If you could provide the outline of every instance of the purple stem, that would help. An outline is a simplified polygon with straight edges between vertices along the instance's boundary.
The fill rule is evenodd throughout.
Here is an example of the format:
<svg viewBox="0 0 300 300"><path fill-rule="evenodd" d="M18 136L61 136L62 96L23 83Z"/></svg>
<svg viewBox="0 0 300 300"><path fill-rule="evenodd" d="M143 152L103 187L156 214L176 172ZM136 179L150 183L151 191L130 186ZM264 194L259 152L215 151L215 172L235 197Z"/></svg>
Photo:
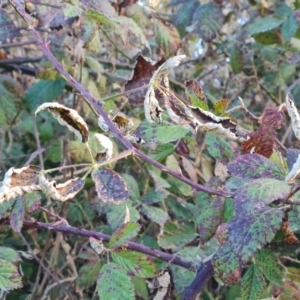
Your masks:
<svg viewBox="0 0 300 300"><path fill-rule="evenodd" d="M123 136L117 127L113 123L103 109L100 103L79 83L72 77L56 59L53 55L49 49L47 42L44 42L37 31L35 30L34 25L29 15L25 11L22 5L17 1L9 0L9 1L17 11L29 25L29 28L32 32L37 41L42 47L44 53L47 57L52 63L55 68L86 100L90 104L95 107L96 111L101 115L111 131L118 139L127 149L132 151L133 154L138 156L162 170L176 178L177 178L191 186L195 191L202 191L208 193L228 197L232 196L229 192L218 190L211 189L204 186L196 183L189 179L185 177L181 174L173 171L153 159L137 149L126 139Z"/></svg>
<svg viewBox="0 0 300 300"><path fill-rule="evenodd" d="M109 242L110 236L102 233L78 228L67 225L54 225L50 223L46 223L23 220L23 229L30 228L35 228L42 229L53 230L61 232L68 234L74 234L79 236L92 237L105 242ZM171 262L177 265L190 270L196 270L197 266L193 263L180 258L180 257L151 248L144 246L144 245L132 242L126 243L126 248L158 258L167 262ZM124 248L124 245L120 246Z"/></svg>

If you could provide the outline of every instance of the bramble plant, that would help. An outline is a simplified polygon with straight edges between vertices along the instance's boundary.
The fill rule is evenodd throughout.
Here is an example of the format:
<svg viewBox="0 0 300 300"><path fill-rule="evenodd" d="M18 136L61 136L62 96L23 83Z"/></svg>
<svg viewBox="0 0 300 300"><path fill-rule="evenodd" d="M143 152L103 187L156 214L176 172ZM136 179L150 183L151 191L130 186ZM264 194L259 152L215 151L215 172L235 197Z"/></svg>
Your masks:
<svg viewBox="0 0 300 300"><path fill-rule="evenodd" d="M214 1L150 0L139 3L132 1L41 0L33 2L11 0L1 2L0 15L0 131L2 185L0 189L1 244L0 249L0 285L1 299L195 299L199 294L202 299L298 299L300 294L298 248L298 232L300 228L300 149L300 116L297 109L300 105L299 52L300 27L298 2Z"/></svg>

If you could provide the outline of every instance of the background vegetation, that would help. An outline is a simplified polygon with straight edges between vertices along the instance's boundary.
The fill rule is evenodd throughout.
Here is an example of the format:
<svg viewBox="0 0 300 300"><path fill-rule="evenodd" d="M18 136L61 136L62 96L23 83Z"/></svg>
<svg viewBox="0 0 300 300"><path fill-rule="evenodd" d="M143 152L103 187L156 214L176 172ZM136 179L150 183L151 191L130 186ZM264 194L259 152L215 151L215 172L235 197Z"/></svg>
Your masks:
<svg viewBox="0 0 300 300"><path fill-rule="evenodd" d="M242 1L154 0L144 1L126 0L14 1L1 1L0 20L0 164L3 185L0 191L1 246L0 257L0 299L154 299L194 299L197 295L202 299L300 299L300 292L297 232L300 228L299 211L299 147L297 118L286 112L285 101L287 93L300 108L299 62L300 58L300 1ZM162 122L149 123L145 118L143 99L150 80L163 61L177 55L186 55L179 66L173 66L169 76L170 92L183 113L176 123L166 112L169 104L160 99L167 86L154 86L162 110ZM89 128L89 148L48 112L34 113L39 106L49 102L57 102L78 112ZM41 189L37 178L46 172L48 181L55 180L58 185L78 176L80 178L57 198L81 191L66 201L58 201L49 190ZM187 114L187 104L204 110L196 119L208 118L208 126L194 132ZM108 148L97 143L93 133L102 133L113 142L113 153L108 157ZM227 138L237 122L239 131L251 139L234 141ZM8 197L4 178L12 178L9 189L23 187L15 195ZM103 161L92 172L89 151ZM224 133L213 134L211 124L218 124ZM109 133L98 128L99 115L103 125L108 125ZM24 171L19 175L7 175L12 168ZM155 64L141 58L140 54L160 63ZM211 111L220 121L206 117ZM122 113L117 121L114 117L119 109ZM138 87L138 92L127 92ZM78 129L77 120L72 126Z"/></svg>

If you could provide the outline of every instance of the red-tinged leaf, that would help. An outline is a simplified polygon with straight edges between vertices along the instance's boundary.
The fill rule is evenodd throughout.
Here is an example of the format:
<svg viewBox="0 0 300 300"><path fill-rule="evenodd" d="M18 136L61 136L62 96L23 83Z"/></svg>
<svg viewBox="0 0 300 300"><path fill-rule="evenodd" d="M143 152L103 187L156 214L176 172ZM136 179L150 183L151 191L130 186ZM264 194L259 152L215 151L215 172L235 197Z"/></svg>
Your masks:
<svg viewBox="0 0 300 300"><path fill-rule="evenodd" d="M19 197L21 198L16 199L13 209L11 213L10 219L10 223L12 228L15 232L20 232L22 228L25 214L25 208L24 201L23 197Z"/></svg>
<svg viewBox="0 0 300 300"><path fill-rule="evenodd" d="M44 176L40 176L39 179L39 184L44 193L55 200L61 201L63 202L71 199L74 198L77 193L84 187L85 182L82 178L77 178L71 179L62 184L58 184L57 185L55 181L48 181Z"/></svg>
<svg viewBox="0 0 300 300"><path fill-rule="evenodd" d="M119 174L112 170L105 168L101 168L92 172L92 178L95 183L98 196L100 201L104 202L119 201L124 201L129 199L129 193L126 185L123 179Z"/></svg>
<svg viewBox="0 0 300 300"><path fill-rule="evenodd" d="M185 87L186 85L185 92L186 96L189 101L189 104L193 106L202 108L204 110L208 110L207 100L204 93L203 89L199 82L195 80L189 80L185 82Z"/></svg>
<svg viewBox="0 0 300 300"><path fill-rule="evenodd" d="M259 117L259 122L262 126L266 126L270 128L276 129L276 130L280 129L284 124L285 126L286 119L285 115L283 111L277 107L275 107L267 106L264 110L264 111L260 118Z"/></svg>
<svg viewBox="0 0 300 300"><path fill-rule="evenodd" d="M229 232L228 225L227 223L223 223L218 226L215 236L218 240L218 242L222 245L223 245L227 242L229 237Z"/></svg>
<svg viewBox="0 0 300 300"><path fill-rule="evenodd" d="M78 137L80 141L84 143L88 141L89 136L89 132L87 124L85 122L82 117L78 114L76 110L69 108L66 107L58 103L52 102L49 103L45 103L39 106L35 112L35 115L41 111L46 110L50 111L52 114L57 120L61 125L66 126L71 131Z"/></svg>
<svg viewBox="0 0 300 300"><path fill-rule="evenodd" d="M130 276L136 276L142 278L146 278L153 277L155 276L157 271L154 262L149 257L144 254L136 252L124 250L118 250L112 252L112 257L115 263L116 263L122 267L123 269L127 271L127 275Z"/></svg>
<svg viewBox="0 0 300 300"><path fill-rule="evenodd" d="M111 237L110 241L108 245L109 248L114 248L122 245L125 244L137 235L141 227L140 225L136 223L129 222L127 223L122 225Z"/></svg>
<svg viewBox="0 0 300 300"><path fill-rule="evenodd" d="M234 195L234 205L235 209L239 214L244 213L251 213L254 209L259 207L264 204L269 204L277 200L284 199L290 194L291 190L289 185L284 181L279 180L271 178L259 178L246 183L238 189L236 191ZM245 208L247 209L245 212ZM248 204L245 206L243 205Z"/></svg>
<svg viewBox="0 0 300 300"><path fill-rule="evenodd" d="M36 190L40 190L38 183L38 175L40 171L40 167L31 165L18 169L14 168L10 168L6 173L1 187L0 188L0 203L13 199Z"/></svg>
<svg viewBox="0 0 300 300"><path fill-rule="evenodd" d="M154 62L146 58L139 54L136 64L134 68L132 77L125 85L125 91L129 91L133 89L141 87L145 85L149 84L150 80L157 69L166 61L164 57L157 62ZM147 92L147 89L143 90L137 91L129 95L128 101L132 105L141 105L144 103L144 99ZM158 97L158 95L155 96Z"/></svg>
<svg viewBox="0 0 300 300"><path fill-rule="evenodd" d="M231 244L227 243L221 247L220 248L212 258L212 262L215 274L226 284L229 285L233 285L238 282L239 279L241 274L241 265L236 254L232 251Z"/></svg>
<svg viewBox="0 0 300 300"><path fill-rule="evenodd" d="M280 227L282 219L284 215L282 211L278 209L271 209L266 207L262 207L254 211L250 214L241 216L237 215L230 223L228 228L229 230L229 239L215 254L212 261L217 276L226 284L231 285L237 282L240 276L240 270L254 254L259 249L274 238L277 231Z"/></svg>
<svg viewBox="0 0 300 300"><path fill-rule="evenodd" d="M268 158L272 155L275 141L275 137L273 128L265 125L260 127L257 131L251 133L250 135L250 139L246 141L243 142L242 147L243 154L251 153L255 153L259 154Z"/></svg>
<svg viewBox="0 0 300 300"><path fill-rule="evenodd" d="M241 155L227 166L228 170L232 175L244 178L254 179L263 178L272 178L282 180L284 180L286 175L282 169L270 160L258 154L247 154L245 155Z"/></svg>

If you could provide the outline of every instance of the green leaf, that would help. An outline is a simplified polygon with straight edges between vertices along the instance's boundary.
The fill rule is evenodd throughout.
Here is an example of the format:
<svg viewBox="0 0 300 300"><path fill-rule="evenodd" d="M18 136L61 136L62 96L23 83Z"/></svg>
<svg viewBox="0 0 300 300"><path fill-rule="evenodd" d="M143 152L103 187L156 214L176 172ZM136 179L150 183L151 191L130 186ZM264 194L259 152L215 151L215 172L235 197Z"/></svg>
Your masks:
<svg viewBox="0 0 300 300"><path fill-rule="evenodd" d="M187 98L189 102L192 106L199 107L206 111L208 111L207 99L206 99L204 91L200 83L196 80L189 80L185 82L185 93Z"/></svg>
<svg viewBox="0 0 300 300"><path fill-rule="evenodd" d="M225 139L208 132L207 132L205 137L205 141L207 145L207 149L210 155L214 158L218 159L222 162L228 162L230 158L231 152L231 146L230 142Z"/></svg>
<svg viewBox="0 0 300 300"><path fill-rule="evenodd" d="M12 290L15 289L23 287L22 282L22 278L20 274L19 275L18 267L13 264L5 259L0 259L0 289L6 291Z"/></svg>
<svg viewBox="0 0 300 300"><path fill-rule="evenodd" d="M294 37L297 31L298 27L297 19L293 16L289 16L291 17L288 17L284 23L283 23L281 31L283 36L286 40L290 40L293 36Z"/></svg>
<svg viewBox="0 0 300 300"><path fill-rule="evenodd" d="M111 264L106 264L101 268L99 276L97 288L100 299L113 299L134 300L135 298L134 291L134 287L132 282L126 271L124 271L121 267L114 263L109 263Z"/></svg>
<svg viewBox="0 0 300 300"><path fill-rule="evenodd" d="M193 32L198 33L205 42L210 42L216 37L222 26L224 18L221 10L219 6L213 2L209 2L199 6L193 15Z"/></svg>
<svg viewBox="0 0 300 300"><path fill-rule="evenodd" d="M132 277L132 280L135 287L135 291L137 296L144 300L148 300L149 298L149 294L146 281L147 280L136 277Z"/></svg>
<svg viewBox="0 0 300 300"><path fill-rule="evenodd" d="M268 16L264 18L257 18L251 23L247 26L247 30L250 35L252 35L254 34L268 31L278 27L284 22L284 19L275 17L273 16Z"/></svg>
<svg viewBox="0 0 300 300"><path fill-rule="evenodd" d="M0 220L5 217L8 213L8 212L13 206L15 201L16 201L15 199L11 199L11 200L1 203L0 208Z"/></svg>
<svg viewBox="0 0 300 300"><path fill-rule="evenodd" d="M225 198L224 212L223 219L226 223L231 221L235 214L234 204L234 200L231 198Z"/></svg>
<svg viewBox="0 0 300 300"><path fill-rule="evenodd" d="M101 262L98 262L94 263L89 263L82 266L79 271L78 276L77 283L80 288L85 289L93 285L97 280L102 264Z"/></svg>
<svg viewBox="0 0 300 300"><path fill-rule="evenodd" d="M275 254L268 249L260 249L255 256L255 260L260 270L267 279L272 283L278 286L281 286L283 277L283 273L278 264Z"/></svg>
<svg viewBox="0 0 300 300"><path fill-rule="evenodd" d="M112 19L116 16L109 16L97 11L93 10L87 10L85 14L86 17L96 21L103 25L105 25L117 31L118 27L116 20Z"/></svg>
<svg viewBox="0 0 300 300"><path fill-rule="evenodd" d="M160 190L150 189L143 197L141 201L142 201L142 203L150 205L151 204L157 203L163 201L168 195L164 190Z"/></svg>
<svg viewBox="0 0 300 300"><path fill-rule="evenodd" d="M35 110L37 107L43 103L47 102L51 102L55 99L61 94L64 89L65 85L65 81L63 79L59 79L57 80L40 80L28 89L27 89L25 93L25 97L24 101L31 111Z"/></svg>
<svg viewBox="0 0 300 300"><path fill-rule="evenodd" d="M117 205L116 205L112 203L107 203L106 206L106 211L105 209L107 219L113 231L117 230L124 222L126 212L125 205L128 207L130 215L130 221L133 222L137 222L140 218L139 212L135 209L137 208L132 207L133 203L130 201L126 201L121 204ZM99 213L103 213L103 210L100 206Z"/></svg>
<svg viewBox="0 0 300 300"><path fill-rule="evenodd" d="M128 275L135 276L142 278L146 278L153 277L155 276L157 271L155 265L151 259L147 256L144 254L136 252L124 250L121 250L117 251L113 251L112 253L112 257L115 263L116 263L121 266L124 270L126 270Z"/></svg>
<svg viewBox="0 0 300 300"><path fill-rule="evenodd" d="M41 204L41 196L39 192L35 191L34 192L28 193L25 194L25 205L26 211L31 212L32 212L39 208Z"/></svg>
<svg viewBox="0 0 300 300"><path fill-rule="evenodd" d="M267 178L272 178L280 180L284 180L286 175L282 169L271 161L265 157L258 154L247 154L239 156L227 166L229 171L232 175L244 178L252 179Z"/></svg>
<svg viewBox="0 0 300 300"><path fill-rule="evenodd" d="M145 140L145 142L154 143L159 143L163 144L178 140L185 136L189 131L188 129L182 128L184 127L178 125L168 124L165 123L161 125L157 125L153 126L153 125L146 121L143 121L138 127L135 132L135 135Z"/></svg>
<svg viewBox="0 0 300 300"><path fill-rule="evenodd" d="M122 173L124 174L121 174L122 177L125 181L129 191L129 196L132 201L136 201L139 202L140 200L140 192L138 184L135 178L132 176L128 174Z"/></svg>
<svg viewBox="0 0 300 300"><path fill-rule="evenodd" d="M261 292L263 291L264 287L264 278L261 272L258 267L254 264L252 264L247 270L243 277L242 284L241 295L241 299L244 300L256 300L258 299Z"/></svg>
<svg viewBox="0 0 300 300"><path fill-rule="evenodd" d="M0 93L1 97L0 106L0 125L8 125L13 118L16 114L15 99L11 93L0 83Z"/></svg>
<svg viewBox="0 0 300 300"><path fill-rule="evenodd" d="M151 157L157 161L161 162L165 160L169 155L173 154L175 150L175 146L173 144L169 143L165 144L161 144L157 145L156 149L151 150Z"/></svg>
<svg viewBox="0 0 300 300"><path fill-rule="evenodd" d="M186 27L190 25L192 21L193 17L193 15L195 11L199 5L199 2L196 0L190 0L180 7L180 8L176 14L173 18L173 23L174 25L177 29L180 35L180 37L183 37L185 33Z"/></svg>
<svg viewBox="0 0 300 300"><path fill-rule="evenodd" d="M187 224L177 224L174 222L169 222L164 225L164 229L163 234L159 235L158 242L161 247L165 249L170 249L180 247L192 241L196 238L196 234L194 228L191 226Z"/></svg>
<svg viewBox="0 0 300 300"><path fill-rule="evenodd" d="M25 210L23 197L19 198L17 198L13 207L13 209L11 213L10 222L12 229L16 232L20 232L22 228L25 214Z"/></svg>
<svg viewBox="0 0 300 300"><path fill-rule="evenodd" d="M211 237L213 237L218 227L222 222L224 211L224 198L219 196L215 197L211 197L205 193L199 193L197 196L197 205L194 212L194 222L198 232L200 241L203 244L207 242Z"/></svg>
<svg viewBox="0 0 300 300"><path fill-rule="evenodd" d="M7 39L12 39L17 37L21 37L22 35L19 28L18 30L12 21L10 16L7 12L2 9L0 9L0 41L5 43Z"/></svg>
<svg viewBox="0 0 300 300"><path fill-rule="evenodd" d="M129 222L127 223L122 225L111 237L108 247L111 248L117 247L124 244L137 235L141 227L140 225L136 223Z"/></svg>
<svg viewBox="0 0 300 300"><path fill-rule="evenodd" d="M150 219L154 222L157 223L162 226L169 218L169 217L168 213L167 213L160 208L156 207L149 206L147 205L143 205L142 208L142 213L144 214Z"/></svg>
<svg viewBox="0 0 300 300"><path fill-rule="evenodd" d="M230 65L234 73L240 73L243 69L245 63L244 60L243 52L240 48L236 47L235 47L231 50L230 55Z"/></svg>
<svg viewBox="0 0 300 300"><path fill-rule="evenodd" d="M0 259L3 259L9 262L17 262L21 261L21 259L18 253L18 252L11 248L0 246Z"/></svg>

